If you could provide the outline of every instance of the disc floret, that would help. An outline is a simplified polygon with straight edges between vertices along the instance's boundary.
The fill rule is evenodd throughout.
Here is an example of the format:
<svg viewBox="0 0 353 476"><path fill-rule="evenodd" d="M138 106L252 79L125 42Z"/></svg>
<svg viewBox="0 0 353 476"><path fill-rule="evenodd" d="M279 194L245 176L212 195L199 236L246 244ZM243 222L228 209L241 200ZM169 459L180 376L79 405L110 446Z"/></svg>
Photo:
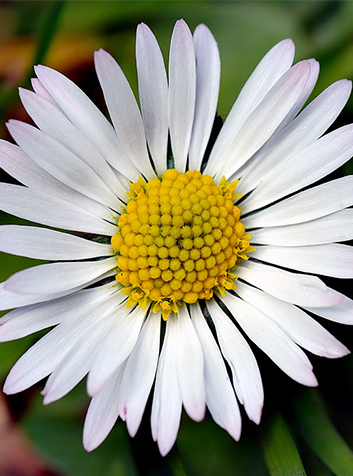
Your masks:
<svg viewBox="0 0 353 476"><path fill-rule="evenodd" d="M240 196L235 193L236 182L227 183L224 177L217 186L212 177L191 170L182 175L174 169L168 169L161 177L145 182L141 177L137 183L130 184L130 190L127 194L129 201L118 222L119 231L112 237L111 244L116 253L118 271L115 278L123 287L122 292L129 296L127 303L128 308L137 303L145 309L148 303L152 303L152 312L161 311L164 319L168 318L171 312L178 313L178 307L183 303L193 304L200 299L210 299L216 289L223 295L226 289L235 289L234 275L231 271L236 265L238 258L247 259L247 253L253 250L249 243L250 236L245 234L245 229L240 220L240 211L233 201Z"/></svg>

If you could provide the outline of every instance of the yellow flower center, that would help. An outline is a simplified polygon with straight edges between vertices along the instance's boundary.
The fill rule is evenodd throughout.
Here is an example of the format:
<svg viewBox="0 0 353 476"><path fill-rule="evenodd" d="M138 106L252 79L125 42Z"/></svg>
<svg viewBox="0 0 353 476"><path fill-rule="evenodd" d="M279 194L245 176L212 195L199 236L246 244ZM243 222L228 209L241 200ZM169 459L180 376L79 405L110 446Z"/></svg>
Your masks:
<svg viewBox="0 0 353 476"><path fill-rule="evenodd" d="M234 193L237 182L227 183L224 177L217 186L212 178L197 171L189 171L181 175L174 169L168 169L161 177L145 182L140 178L138 182L130 185L129 201L118 222L119 231L111 239L112 246L117 255L118 272L115 279L123 286L122 292L128 295L127 308L137 303L145 309L148 303L152 303L152 312L161 311L163 318L167 319L171 312L178 312L178 306L185 302L191 304L201 299L210 299L215 288L223 295L226 289L235 289L234 279L236 276L230 272L235 266L239 257L247 259L247 254L254 249L249 244L250 236L245 234L244 226L240 221L240 209L234 205L233 200L240 196Z"/></svg>

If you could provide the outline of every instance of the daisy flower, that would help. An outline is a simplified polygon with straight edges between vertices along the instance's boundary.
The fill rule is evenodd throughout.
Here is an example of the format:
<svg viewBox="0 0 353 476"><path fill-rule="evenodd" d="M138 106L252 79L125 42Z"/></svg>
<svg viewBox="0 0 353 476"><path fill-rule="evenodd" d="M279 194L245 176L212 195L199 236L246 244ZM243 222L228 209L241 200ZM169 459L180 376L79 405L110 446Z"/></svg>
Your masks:
<svg viewBox="0 0 353 476"><path fill-rule="evenodd" d="M13 120L7 126L17 145L0 141L0 166L23 185L0 184L1 210L44 226L3 225L0 229L0 250L49 262L16 273L0 285L1 309L13 309L0 320L0 341L14 340L46 328L54 327L20 358L8 375L3 391L9 394L20 392L48 376L43 392L45 405L62 397L87 376L87 392L92 398L84 424L83 443L87 451L96 448L106 437L119 417L126 422L130 436L136 435L149 396L152 391L151 431L162 455L167 454L176 440L182 409L195 421L203 420L207 407L216 423L238 441L241 431L240 404L251 421L260 422L264 396L262 378L250 344L255 344L292 379L306 386L318 385L305 351L330 358L342 357L350 351L325 330L313 315L345 324L353 324L353 301L327 286L318 275L340 278L353 278L353 251L344 242L353 239L353 176L322 183L322 179L346 162L353 154L353 126L349 125L325 134L348 100L352 84L344 79L333 84L302 110L316 83L320 66L313 58L293 65L294 47L292 40L281 41L266 54L242 89L213 145L209 143L217 106L220 78L220 60L217 45L207 26L199 25L193 35L183 20L177 21L171 39L168 74L156 39L146 24L137 26L136 53L140 108L120 67L105 50L95 53L95 65L109 113L111 123L76 85L61 74L45 66L35 66L34 92L20 89L21 101L37 127Z"/></svg>

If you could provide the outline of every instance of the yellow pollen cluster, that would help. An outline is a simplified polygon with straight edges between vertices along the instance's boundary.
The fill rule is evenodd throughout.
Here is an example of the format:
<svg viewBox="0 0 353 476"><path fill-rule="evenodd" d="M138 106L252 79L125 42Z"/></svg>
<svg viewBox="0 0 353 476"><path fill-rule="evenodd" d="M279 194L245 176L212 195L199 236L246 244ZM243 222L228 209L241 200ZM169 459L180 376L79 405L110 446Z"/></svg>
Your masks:
<svg viewBox="0 0 353 476"><path fill-rule="evenodd" d="M161 310L164 319L167 319L171 312L178 312L178 303L194 303L199 299L211 299L215 287L223 294L225 290L235 288L234 279L235 275L229 272L236 264L238 257L247 258L246 254L252 250L243 225L239 220L241 211L234 204L236 182L228 184L224 178L216 186L212 178L197 171L189 171L181 175L174 169L168 169L161 177L145 182L140 178L137 183L131 184L126 209L118 221L119 232L112 237L111 244L117 255L118 272L115 279L123 285L122 292L129 296L127 303L128 307L138 303L144 308L152 301L154 313Z"/></svg>

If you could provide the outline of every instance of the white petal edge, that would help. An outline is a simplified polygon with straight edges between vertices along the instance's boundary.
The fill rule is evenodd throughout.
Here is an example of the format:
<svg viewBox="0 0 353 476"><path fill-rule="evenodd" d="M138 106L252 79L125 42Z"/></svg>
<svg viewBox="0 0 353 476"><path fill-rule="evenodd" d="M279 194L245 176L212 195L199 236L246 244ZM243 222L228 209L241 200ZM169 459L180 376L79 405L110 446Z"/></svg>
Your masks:
<svg viewBox="0 0 353 476"><path fill-rule="evenodd" d="M233 383L239 401L243 404L249 419L259 424L262 412L264 397L263 387L260 372L254 355L247 342L229 318L214 300L206 303L210 315L215 325L217 335L222 353L227 361L232 371Z"/></svg>
<svg viewBox="0 0 353 476"><path fill-rule="evenodd" d="M107 256L111 256L113 252L111 245L99 243L89 240L81 238L78 236L49 229L31 226L7 225L0 225L0 251L6 253L27 257L34 259L53 260L77 260L91 258L95 258Z"/></svg>
<svg viewBox="0 0 353 476"><path fill-rule="evenodd" d="M177 343L177 372L180 392L184 408L189 416L196 421L200 421L204 418L206 409L205 397L204 374L204 361L202 348L185 305L179 309L178 316Z"/></svg>
<svg viewBox="0 0 353 476"><path fill-rule="evenodd" d="M271 266L264 264L251 262L249 261L242 263L237 270L237 273L241 279L259 288L273 296L284 301L304 307L307 306L314 307L333 306L337 304L343 299L341 295L327 287L318 277L297 273L293 273Z"/></svg>
<svg viewBox="0 0 353 476"><path fill-rule="evenodd" d="M283 246L301 246L326 244L336 242L348 241L353 239L353 209L344 209L330 215L326 216L307 222L294 225L266 228L262 228L251 232L251 245L263 244Z"/></svg>
<svg viewBox="0 0 353 476"><path fill-rule="evenodd" d="M139 176L139 171L131 162L123 148L113 128L109 122L82 90L70 80L60 73L43 65L35 66L35 71L40 81L64 112L65 114L81 133L87 137L108 162L118 170L130 180L137 180Z"/></svg>
<svg viewBox="0 0 353 476"><path fill-rule="evenodd" d="M36 190L33 190L26 187L4 183L0 183L0 209L14 216L40 224L77 232L90 233L111 236L115 235L117 230L117 226L108 222L72 203Z"/></svg>
<svg viewBox="0 0 353 476"><path fill-rule="evenodd" d="M219 92L221 68L220 57L217 44L211 32L205 25L201 24L196 27L193 37L196 59L196 95L195 114L192 132L189 154L189 170L200 170L202 161L210 136L216 113Z"/></svg>
<svg viewBox="0 0 353 476"><path fill-rule="evenodd" d="M277 299L264 292L249 286L244 283L238 282L237 287L236 294L257 309L265 314L279 326L288 336L292 340L302 347L316 355L329 358L337 358L348 354L349 350L317 322L302 310L293 305ZM335 307L327 309L334 309Z"/></svg>
<svg viewBox="0 0 353 476"><path fill-rule="evenodd" d="M109 113L120 141L131 161L140 172L144 174L146 178L150 179L156 177L151 166L146 145L145 133L141 116L135 97L127 80L119 65L110 54L101 49L95 52L94 58L97 75L103 91Z"/></svg>
<svg viewBox="0 0 353 476"><path fill-rule="evenodd" d="M223 156L217 164L212 157L205 170L205 173L215 176L215 180L219 181L224 174L227 179L247 162L265 143L272 135L286 117L296 103L302 92L308 80L310 73L310 63L304 60L294 66L283 75L246 119L236 136L233 136L228 144L224 144Z"/></svg>
<svg viewBox="0 0 353 476"><path fill-rule="evenodd" d="M251 75L242 89L239 95L226 119L211 153L210 160L210 165L216 165L223 160L224 150L237 134L247 118L256 107L263 99L272 87L291 66L293 61L295 48L292 39L285 39L277 44L264 56Z"/></svg>
<svg viewBox="0 0 353 476"><path fill-rule="evenodd" d="M317 386L318 383L312 371L312 366L307 356L277 325L264 314L248 303L227 292L222 301L227 307L249 338L284 372L291 378L299 383L312 387Z"/></svg>
<svg viewBox="0 0 353 476"><path fill-rule="evenodd" d="M353 205L353 176L346 176L311 188L307 190L300 192L295 195L265 209L242 218L242 222L246 228L271 227L289 225L306 222L328 215Z"/></svg>
<svg viewBox="0 0 353 476"><path fill-rule="evenodd" d="M5 289L22 294L41 294L66 291L89 282L116 267L116 257L96 261L76 262L65 262L51 263L40 265L25 269L14 274L7 279L4 283Z"/></svg>
<svg viewBox="0 0 353 476"><path fill-rule="evenodd" d="M190 308L193 323L203 350L204 360L204 372L207 406L214 420L220 427L224 429L237 441L239 440L241 431L241 417L234 390L231 384L229 376L220 351L201 311L200 307L196 304Z"/></svg>
<svg viewBox="0 0 353 476"><path fill-rule="evenodd" d="M138 80L139 96L144 127L149 148L158 175L164 174L167 167L168 122L168 85L166 72L163 57L157 41L155 37L147 25L142 23L137 26L136 41L136 56Z"/></svg>
<svg viewBox="0 0 353 476"><path fill-rule="evenodd" d="M88 376L87 383L87 391L90 396L94 396L100 392L106 383L120 365L128 358L136 344L143 322L146 316L146 312L139 306L129 313L124 303L117 312L115 325L110 332L102 342L97 352Z"/></svg>
<svg viewBox="0 0 353 476"><path fill-rule="evenodd" d="M156 373L159 354L161 317L159 313L149 315L144 324L136 344L127 361L121 387L121 395L119 401L119 413L126 422L128 432L131 437L135 436L141 421L145 407Z"/></svg>
<svg viewBox="0 0 353 476"><path fill-rule="evenodd" d="M170 136L175 168L181 173L185 172L192 131L192 127L194 118L196 94L196 69L194 45L191 33L186 23L182 20L178 20L174 27L171 40L169 62L169 109L168 107Z"/></svg>
<svg viewBox="0 0 353 476"><path fill-rule="evenodd" d="M152 439L157 442L161 455L164 456L170 451L175 442L179 428L182 406L182 402L179 388L176 363L177 357L177 323L175 315L171 315L168 319L166 325L166 332L158 365L154 392L152 406L151 419Z"/></svg>

